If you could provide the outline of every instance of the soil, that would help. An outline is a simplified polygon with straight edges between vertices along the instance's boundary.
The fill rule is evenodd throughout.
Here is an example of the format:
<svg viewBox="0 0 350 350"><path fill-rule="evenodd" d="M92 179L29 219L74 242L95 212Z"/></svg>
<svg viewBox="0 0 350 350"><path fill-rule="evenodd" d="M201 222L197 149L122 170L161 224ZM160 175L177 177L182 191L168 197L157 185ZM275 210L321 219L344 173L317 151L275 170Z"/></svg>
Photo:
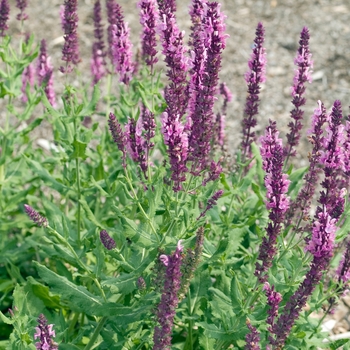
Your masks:
<svg viewBox="0 0 350 350"><path fill-rule="evenodd" d="M292 108L290 89L294 73L294 59L298 45L300 32L305 25L310 31L310 49L314 61L313 82L307 85L305 113L305 130L310 126L310 118L320 99L329 110L336 99L342 101L344 114L349 114L350 96L350 0L221 0L223 13L227 16L226 22L227 32L230 36L227 40L227 47L223 55L221 78L228 86L234 95L233 100L228 109L226 134L230 152L234 153L240 142L241 121L246 95L246 86L243 76L247 69L247 62L250 57L257 23L261 21L266 29L267 79L262 89L257 131L261 133L267 125L269 119L276 120L283 139L288 129L289 113ZM61 51L63 40L59 12L62 1L52 0L30 0L27 12L30 18L25 24L26 31L34 34L38 43L43 38L47 39L49 53L52 57L52 61L57 70L54 75L57 92L62 91L64 80L57 68L62 64ZM82 72L89 72L90 56L93 39L93 23L92 18L93 0L79 0L79 32L80 48L83 60L80 66ZM125 20L130 24L135 53L140 44L139 36L140 28L136 0L117 0L124 10ZM332 330L336 333L349 331L349 308L342 304L331 318L337 322ZM190 25L188 11L190 0L177 0L177 16L179 27L187 32ZM310 148L305 138L301 143L295 163L302 166L307 164L307 153ZM10 34L19 35L19 25L15 18L17 11L14 0L10 0L11 9ZM91 78L82 76L83 81Z"/></svg>

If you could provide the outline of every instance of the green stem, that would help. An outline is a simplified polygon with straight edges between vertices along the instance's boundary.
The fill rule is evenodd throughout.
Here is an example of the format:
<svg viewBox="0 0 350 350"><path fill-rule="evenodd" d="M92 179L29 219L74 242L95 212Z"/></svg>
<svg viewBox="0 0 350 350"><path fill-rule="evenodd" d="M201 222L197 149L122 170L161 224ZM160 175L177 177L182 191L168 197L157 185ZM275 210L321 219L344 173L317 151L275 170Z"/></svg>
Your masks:
<svg viewBox="0 0 350 350"><path fill-rule="evenodd" d="M79 160L80 159L76 158L76 168L77 188L78 201L77 214L77 240L78 246L80 246L81 240L81 234L80 229L81 231L81 206L80 202L81 196L80 177L80 167Z"/></svg>
<svg viewBox="0 0 350 350"><path fill-rule="evenodd" d="M191 302L191 294L189 289L188 291L187 303L188 311L190 317L188 325L188 333L187 337L186 342L188 345L188 347L186 347L186 350L192 350L193 346L193 326L192 311L193 313Z"/></svg>
<svg viewBox="0 0 350 350"><path fill-rule="evenodd" d="M84 350L90 350L91 348L94 344L97 338L103 327L103 326L107 319L106 315L105 317L102 317L98 323L96 328L93 334L88 343L85 347Z"/></svg>
<svg viewBox="0 0 350 350"><path fill-rule="evenodd" d="M72 333L78 320L80 313L75 313L73 318L68 329L67 333L70 334Z"/></svg>
<svg viewBox="0 0 350 350"><path fill-rule="evenodd" d="M143 215L147 221L151 228L157 239L158 243L160 243L160 239L159 238L156 230L151 220L147 214L144 210L137 197L137 196L136 192L128 175L126 168L124 168L124 171L126 179L131 190L133 194L133 198L135 199L140 210Z"/></svg>

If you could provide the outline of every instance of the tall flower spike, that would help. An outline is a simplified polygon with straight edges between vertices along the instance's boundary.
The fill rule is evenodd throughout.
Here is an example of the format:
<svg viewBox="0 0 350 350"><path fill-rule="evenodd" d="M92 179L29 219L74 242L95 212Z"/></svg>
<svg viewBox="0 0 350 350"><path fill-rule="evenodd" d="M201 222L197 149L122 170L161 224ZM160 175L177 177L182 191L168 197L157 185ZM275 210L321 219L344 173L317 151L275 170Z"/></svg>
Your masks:
<svg viewBox="0 0 350 350"><path fill-rule="evenodd" d="M16 17L17 20L22 21L26 20L28 17L29 16L25 13L24 12L27 6L27 1L29 0L16 0L16 6L20 11L20 12Z"/></svg>
<svg viewBox="0 0 350 350"><path fill-rule="evenodd" d="M264 285L263 289L264 290L267 298L267 304L271 307L268 311L268 315L267 322L269 325L273 326L275 318L278 317L278 311L279 305L282 300L282 295L274 290L274 286L270 287L270 285L267 281Z"/></svg>
<svg viewBox="0 0 350 350"><path fill-rule="evenodd" d="M263 168L266 172L265 181L267 192L266 208L270 211L269 216L269 222L266 229L267 234L264 238L260 247L258 259L261 263L257 262L255 273L261 283L265 283L268 277L267 272L272 265L273 259L277 252L277 238L281 231L285 214L289 206L289 198L287 194L289 183L288 176L282 172L284 158L283 153L282 141L278 136L278 132L276 128L276 123L270 120L270 125L266 128L265 135L261 137L261 143L260 152L263 159Z"/></svg>
<svg viewBox="0 0 350 350"><path fill-rule="evenodd" d="M326 109L321 101L318 101L318 108L315 109L312 118L312 125L310 130L308 131L309 135L309 141L313 146L312 152L309 156L309 161L310 165L307 173L304 178L305 182L296 199L291 204L286 216L286 226L291 225L293 218L300 209L300 212L297 219L298 224L302 218L308 218L311 206L312 199L315 193L316 185L318 181L320 155L323 148L323 126L327 119Z"/></svg>
<svg viewBox="0 0 350 350"><path fill-rule="evenodd" d="M154 339L154 345L153 350L163 350L167 349L170 350L172 329L177 306L179 302L178 295L181 285L181 277L182 255L183 247L180 240L175 251L171 256L162 255L158 258L166 267L164 279L164 285L160 302L157 308L156 315L159 326L155 326Z"/></svg>
<svg viewBox="0 0 350 350"><path fill-rule="evenodd" d="M5 36L5 32L8 28L8 26L7 22L9 18L10 9L9 5L8 0L1 0L0 7L0 35L1 37Z"/></svg>
<svg viewBox="0 0 350 350"><path fill-rule="evenodd" d="M123 22L120 29L117 25L113 25L111 30L112 32L112 48L111 46L112 54L112 60L116 73L118 73L120 77L120 81L125 84L129 84L134 70L134 65L132 62L132 44L130 40L129 33L129 29L128 24Z"/></svg>
<svg viewBox="0 0 350 350"><path fill-rule="evenodd" d="M78 36L77 31L78 25L77 0L65 0L64 5L64 14L62 24L64 27L64 40L65 42L62 51L62 60L66 62L66 67L60 67L60 71L64 73L68 73L72 71L72 66L71 68L70 63L77 65L80 61L78 42Z"/></svg>
<svg viewBox="0 0 350 350"><path fill-rule="evenodd" d="M266 58L265 48L263 47L264 37L264 33L265 31L262 23L259 23L256 30L256 37L254 41L254 45L251 58L248 63L249 69L245 76L248 87L248 91L242 124L242 131L243 137L241 145L242 151L242 160L244 161L251 156L251 144L255 139L255 132L251 130L256 126L257 122L255 117L258 113L260 86L261 83L265 82Z"/></svg>
<svg viewBox="0 0 350 350"><path fill-rule="evenodd" d="M53 338L55 338L55 332L53 329L53 324L48 325L47 320L43 314L40 314L38 318L38 326L35 328L36 332L34 335L34 339L39 339L39 340L35 345L37 350L58 350L58 344L54 342Z"/></svg>
<svg viewBox="0 0 350 350"><path fill-rule="evenodd" d="M162 125L162 130L164 141L167 146L167 151L170 159L171 171L172 173L171 178L174 182L173 190L176 192L182 190L182 184L186 179L186 173L188 170L186 166L186 162L188 153L188 135L184 130L184 126L179 119L171 120L167 112L164 112L161 119Z"/></svg>
<svg viewBox="0 0 350 350"><path fill-rule="evenodd" d="M31 63L23 70L22 77L22 85L21 89L22 95L21 99L24 103L28 101L28 98L26 93L27 83L29 86L31 91L34 86L34 75L35 73L34 68L32 63Z"/></svg>
<svg viewBox="0 0 350 350"><path fill-rule="evenodd" d="M92 56L90 65L93 78L93 85L97 83L104 76L106 72L105 67L106 64L105 59L105 49L103 39L103 28L101 22L101 7L100 0L96 0L94 7L93 15L94 25L94 33L95 41L92 47Z"/></svg>
<svg viewBox="0 0 350 350"><path fill-rule="evenodd" d="M40 50L37 63L37 77L39 86L44 86L44 90L47 98L53 107L57 106L56 105L56 98L53 85L53 68L50 57L47 55L46 42L43 38L40 46Z"/></svg>
<svg viewBox="0 0 350 350"><path fill-rule="evenodd" d="M215 205L216 205L218 199L222 196L224 192L223 190L218 190L220 191L215 192L213 196L208 200L207 205L204 211L202 211L200 215L197 219L198 220L203 217L204 217L208 210L210 210Z"/></svg>
<svg viewBox="0 0 350 350"><path fill-rule="evenodd" d="M193 61L194 65L190 84L190 91L191 97L189 103L189 118L192 123L191 131L189 140L190 154L189 158L192 162L192 167L191 172L196 175L209 166L209 161L208 157L211 149L211 143L213 135L215 118L213 109L217 91L218 79L218 74L221 67L221 54L226 44L226 39L224 19L225 17L220 11L220 6L217 2L209 3L204 6L202 36L202 40L194 40L194 53L195 57Z"/></svg>
<svg viewBox="0 0 350 350"><path fill-rule="evenodd" d="M113 138L113 140L117 145L119 150L123 152L123 158L122 156L123 161L122 163L124 168L126 168L126 142L127 144L126 136L124 132L121 127L121 126L116 117L113 113L110 113L108 122L109 128Z"/></svg>
<svg viewBox="0 0 350 350"><path fill-rule="evenodd" d="M116 243L114 239L110 236L106 230L101 230L100 233L100 238L101 242L107 250L111 250L115 248L116 247Z"/></svg>
<svg viewBox="0 0 350 350"><path fill-rule="evenodd" d="M261 334L257 331L256 327L252 326L250 321L251 320L247 319L246 324L249 330L245 338L246 342L245 349L248 350L261 350L261 348L259 345L260 338L259 334Z"/></svg>
<svg viewBox="0 0 350 350"><path fill-rule="evenodd" d="M302 128L302 121L304 112L301 108L306 102L304 95L306 89L305 84L307 82L311 83L312 79L311 76L313 63L309 49L309 32L307 27L304 27L301 32L299 44L300 45L294 63L298 67L295 72L294 83L292 89L292 94L293 98L292 103L294 105L294 109L290 112L292 120L288 125L290 129L290 133L286 135L288 143L284 150L284 154L286 158L285 164L286 166L290 156L295 156L296 152L295 147L298 145L300 137L300 131Z"/></svg>
<svg viewBox="0 0 350 350"><path fill-rule="evenodd" d="M271 333L275 335L269 337L270 344L279 348L283 347L292 327L313 291L322 278L323 274L329 267L330 262L333 255L335 235L337 228L336 224L344 210L344 198L346 191L338 189L336 177L337 173L343 167L341 151L343 126L341 124L342 113L340 101L335 101L329 119L328 135L324 139L324 146L325 150L321 156L320 161L324 166L325 179L321 184L323 189L320 193L319 206L317 206L312 228L312 236L305 249L313 255L313 259L309 270L296 292L291 296L284 309L282 314L271 328Z"/></svg>
<svg viewBox="0 0 350 350"><path fill-rule="evenodd" d="M48 222L46 218L42 216L35 210L30 206L26 204L25 203L24 207L27 214L31 220L39 226L46 227L48 226Z"/></svg>
<svg viewBox="0 0 350 350"><path fill-rule="evenodd" d="M140 22L142 26L141 43L142 41L142 57L146 64L151 67L151 72L153 72L153 66L158 60L156 56L157 52L156 47L157 47L156 38L156 23L158 20L158 12L156 9L156 0L140 0L138 3L138 7L140 10Z"/></svg>

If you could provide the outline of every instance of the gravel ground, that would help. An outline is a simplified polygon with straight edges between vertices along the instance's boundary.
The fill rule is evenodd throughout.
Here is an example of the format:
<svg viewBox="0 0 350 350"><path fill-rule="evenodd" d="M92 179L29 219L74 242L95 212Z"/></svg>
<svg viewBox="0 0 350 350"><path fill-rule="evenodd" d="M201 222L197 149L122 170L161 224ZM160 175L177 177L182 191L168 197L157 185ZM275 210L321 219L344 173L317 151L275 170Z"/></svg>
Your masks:
<svg viewBox="0 0 350 350"><path fill-rule="evenodd" d="M265 45L267 53L267 80L261 92L260 112L257 129L260 133L267 124L269 118L277 121L282 137L284 137L289 119L289 112L292 108L290 90L294 73L294 59L298 44L300 32L305 25L310 29L310 48L314 62L313 84L308 84L306 94L307 102L305 109L306 127L309 127L309 119L319 99L330 109L334 100L338 99L342 101L344 114L348 114L350 86L350 67L348 63L350 58L350 0L222 0L222 10L227 17L226 22L228 35L227 46L223 56L222 81L226 82L234 95L233 103L229 106L227 120L227 138L230 152L234 152L240 141L240 124L246 96L246 86L243 78L251 52L251 46L253 42L257 23L261 21L266 29ZM30 0L28 10L29 20L26 24L26 30L34 34L38 41L43 38L47 39L49 53L52 57L54 66L58 68L61 64L62 34L59 15L59 8L63 1L51 0L47 1L37 0ZM80 69L84 72L89 72L89 60L93 38L92 14L93 0L79 0L79 27L80 47L83 59ZM136 6L136 0L119 0L131 29L134 48L139 47L139 36L140 28ZM349 330L349 308L343 305L332 318L337 321L334 331L343 333ZM177 16L180 28L187 32L190 25L188 11L190 0L178 0ZM305 139L300 146L296 164L306 165L306 154L310 147ZM16 12L14 8L15 0L10 0L12 9L10 31L14 35L19 35L18 26L14 19ZM63 80L60 72L56 72L56 91L63 90ZM83 81L87 78L82 76Z"/></svg>

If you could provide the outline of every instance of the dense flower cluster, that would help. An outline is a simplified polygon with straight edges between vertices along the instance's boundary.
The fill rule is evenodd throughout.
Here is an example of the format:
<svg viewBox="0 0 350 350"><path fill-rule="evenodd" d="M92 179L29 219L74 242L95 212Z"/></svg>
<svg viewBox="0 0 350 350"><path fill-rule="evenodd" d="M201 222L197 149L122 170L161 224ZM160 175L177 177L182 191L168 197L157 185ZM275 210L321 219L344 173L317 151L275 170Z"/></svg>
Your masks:
<svg viewBox="0 0 350 350"><path fill-rule="evenodd" d="M277 238L280 233L285 214L289 206L289 198L287 195L288 187L290 182L287 175L282 173L283 163L284 159L283 154L282 140L278 138L278 133L275 122L270 121L270 125L266 129L265 134L261 139L261 143L260 152L263 159L263 168L266 173L265 180L265 184L267 191L266 198L267 196L266 207L270 210L269 217L270 220L266 229L268 235L264 237L260 247L258 259L261 263L257 262L255 273L261 283L267 282L267 271L272 265L272 261L277 252Z"/></svg>
<svg viewBox="0 0 350 350"><path fill-rule="evenodd" d="M121 127L121 126L116 117L113 113L110 113L108 122L110 131L112 135L113 139L113 140L117 145L119 150L122 151L123 155L122 160L123 158L123 167L126 168L126 142L127 144L126 136L124 132Z"/></svg>
<svg viewBox="0 0 350 350"><path fill-rule="evenodd" d="M327 119L326 109L321 101L318 101L318 108L316 108L312 117L312 125L310 130L308 131L309 135L309 140L313 147L310 155L309 156L309 161L310 165L307 173L304 178L305 183L299 192L297 198L292 203L287 213L286 218L287 219L286 226L290 225L297 211L300 210L299 218L298 216L296 221L300 223L302 218L308 219L312 200L318 182L319 164L321 152L323 148L323 126Z"/></svg>
<svg viewBox="0 0 350 350"><path fill-rule="evenodd" d="M157 309L156 314L159 325L155 327L154 338L154 345L153 350L170 350L172 326L174 321L175 311L179 301L178 295L181 285L181 275L182 255L183 247L180 240L175 251L171 256L169 256L164 254L159 257L160 260L166 267L164 279L164 285L160 302Z"/></svg>
<svg viewBox="0 0 350 350"><path fill-rule="evenodd" d="M1 0L0 7L0 35L1 37L5 36L5 32L8 28L8 26L7 22L9 18L10 9L9 5L8 0Z"/></svg>
<svg viewBox="0 0 350 350"><path fill-rule="evenodd" d="M302 121L304 112L300 107L306 104L306 100L304 94L306 89L305 84L307 81L311 83L312 78L311 77L313 63L311 59L311 55L309 49L309 32L307 27L304 27L301 32L299 44L300 45L294 63L299 68L295 71L294 84L292 88L292 94L293 98L292 103L295 107L291 112L291 117L294 121L289 122L290 133L287 136L287 145L284 149L284 153L287 163L289 156L295 156L296 152L295 147L298 145L300 137L300 131L302 128Z"/></svg>
<svg viewBox="0 0 350 350"><path fill-rule="evenodd" d="M116 243L114 239L111 237L110 236L106 230L101 230L100 233L100 238L101 242L107 250L111 250L115 248L116 247Z"/></svg>
<svg viewBox="0 0 350 350"><path fill-rule="evenodd" d="M47 55L46 42L43 38L40 46L40 50L37 63L37 77L39 86L44 86L44 90L47 98L53 107L57 106L56 105L56 96L54 91L53 82L53 68L50 57Z"/></svg>
<svg viewBox="0 0 350 350"><path fill-rule="evenodd" d="M255 139L255 132L251 130L256 126L257 122L255 117L258 113L260 86L261 83L265 82L266 60L266 54L264 46L263 48L264 38L264 33L265 31L262 23L259 23L256 30L256 36L254 41L254 45L251 58L248 63L249 69L245 76L248 87L248 91L242 124L243 128L242 129L243 139L241 144L243 159L249 158L251 154L250 151L251 144Z"/></svg>
<svg viewBox="0 0 350 350"><path fill-rule="evenodd" d="M48 222L46 218L42 216L35 210L30 206L26 204L25 203L24 207L27 214L31 220L39 226L47 227L48 226Z"/></svg>
<svg viewBox="0 0 350 350"><path fill-rule="evenodd" d="M53 338L55 338L55 332L53 329L53 324L48 325L47 320L43 314L40 314L38 318L38 326L34 329L36 329L36 333L34 335L34 339L39 339L39 340L35 345L37 350L57 350L58 348L58 344L54 342Z"/></svg>
<svg viewBox="0 0 350 350"><path fill-rule="evenodd" d="M66 62L66 67L61 67L60 70L67 73L71 72L72 68L69 63L71 63L75 65L79 63L80 59L78 43L78 36L77 31L78 23L77 4L77 0L65 0L64 5L64 12L63 16L62 25L64 29L64 38L65 42L62 51L62 60Z"/></svg>
<svg viewBox="0 0 350 350"><path fill-rule="evenodd" d="M218 199L223 195L224 191L222 190L217 190L219 191L215 192L213 196L208 200L207 205L204 211L203 210L197 219L198 220L203 217L204 217L208 210L210 210L215 205L216 205Z"/></svg>
<svg viewBox="0 0 350 350"><path fill-rule="evenodd" d="M100 0L96 0L94 7L93 15L94 23L94 33L95 41L92 46L92 56L90 65L93 78L92 84L96 84L106 73L105 64L106 66L105 57L105 50L103 38L103 29L101 21L101 7Z"/></svg>
<svg viewBox="0 0 350 350"><path fill-rule="evenodd" d="M260 337L259 333L256 328L257 327L252 326L250 321L251 320L247 319L246 324L249 330L245 338L246 342L245 349L248 350L259 350L261 349L259 345Z"/></svg>
<svg viewBox="0 0 350 350"><path fill-rule="evenodd" d="M218 75L221 65L221 55L222 51L225 47L226 36L225 31L224 16L220 11L220 7L218 3L206 3L203 9L203 22L201 30L197 35L200 38L194 37L193 67L191 71L191 77L189 90L190 94L188 122L191 126L189 142L190 151L189 158L192 162L192 167L191 172L195 175L206 169L209 163L208 156L210 152L213 135L215 118L213 109L218 82Z"/></svg>
<svg viewBox="0 0 350 350"><path fill-rule="evenodd" d="M24 20L28 19L28 15L24 12L27 6L28 2L28 0L16 0L16 6L20 11L20 12L16 17L16 19L20 21L24 21Z"/></svg>
<svg viewBox="0 0 350 350"><path fill-rule="evenodd" d="M156 56L157 52L156 47L157 46L156 39L156 24L158 20L158 12L156 8L156 0L141 0L137 3L140 10L140 22L142 26L142 33L141 37L142 47L142 56L147 65L151 66L151 71L153 70L153 66L158 60Z"/></svg>
<svg viewBox="0 0 350 350"><path fill-rule="evenodd" d="M344 210L344 198L346 191L338 188L337 181L337 174L343 167L343 151L342 147L343 139L343 127L341 123L342 114L340 101L335 101L329 119L328 135L324 137L323 144L324 149L321 153L320 161L324 166L325 180L321 183L323 190L321 191L319 200L320 206L317 207L312 228L312 236L305 249L310 252L313 256L310 268L296 292L291 296L284 309L281 315L273 326L271 332L275 337L270 336L269 340L271 344L279 348L283 346L295 321L298 317L307 300L317 285L321 280L323 274L328 268L333 254L335 235L337 229L336 225L340 217Z"/></svg>

